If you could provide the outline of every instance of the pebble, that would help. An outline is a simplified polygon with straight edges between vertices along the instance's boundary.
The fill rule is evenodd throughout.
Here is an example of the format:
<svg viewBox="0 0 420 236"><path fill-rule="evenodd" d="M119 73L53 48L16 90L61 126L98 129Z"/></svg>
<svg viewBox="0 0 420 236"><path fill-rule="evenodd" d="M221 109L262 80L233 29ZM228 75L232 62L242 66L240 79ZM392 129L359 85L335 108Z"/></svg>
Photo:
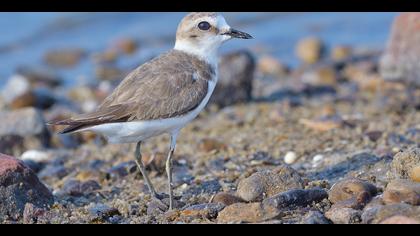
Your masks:
<svg viewBox="0 0 420 236"><path fill-rule="evenodd" d="M391 166L390 170L387 174L387 176L391 179L400 178L404 179L408 179L410 174L412 170L413 169L419 165L420 165L420 148L412 148L401 152L399 152L395 155L391 164Z"/></svg>
<svg viewBox="0 0 420 236"><path fill-rule="evenodd" d="M318 154L316 155L312 158L312 162L315 166L316 165L323 161L325 157L323 156L325 155Z"/></svg>
<svg viewBox="0 0 420 236"><path fill-rule="evenodd" d="M279 60L273 57L269 56L262 56L258 61L258 71L265 75L274 76L278 78L282 77L286 75L288 70Z"/></svg>
<svg viewBox="0 0 420 236"><path fill-rule="evenodd" d="M420 224L420 221L412 218L400 215L396 215L382 221L380 224Z"/></svg>
<svg viewBox="0 0 420 236"><path fill-rule="evenodd" d="M303 224L331 224L331 222L319 211L315 211L311 210L313 211L309 211L303 218L301 222Z"/></svg>
<svg viewBox="0 0 420 236"><path fill-rule="evenodd" d="M324 132L339 128L340 128L342 124L340 121L334 119L318 120L320 119L313 120L302 118L299 121L299 123L310 129L312 129L319 132Z"/></svg>
<svg viewBox="0 0 420 236"><path fill-rule="evenodd" d="M55 97L50 90L46 89L40 89L34 89L30 90L15 98L8 104L9 106L12 110L16 110L21 109L27 107L34 107L36 108L45 110L51 108L56 102L57 101Z"/></svg>
<svg viewBox="0 0 420 236"><path fill-rule="evenodd" d="M138 44L135 40L128 38L121 38L123 39L118 39L118 40L115 44L115 46L116 50L120 52L125 54L130 55L134 54L138 49Z"/></svg>
<svg viewBox="0 0 420 236"><path fill-rule="evenodd" d="M227 145L222 142L218 141L219 140L208 138L202 139L199 145L199 149L203 151L204 152L210 152L214 151L225 150L227 149Z"/></svg>
<svg viewBox="0 0 420 236"><path fill-rule="evenodd" d="M25 108L20 110L12 111L0 111L0 120L3 122L0 122L0 141L4 137L11 136L20 137L24 140L28 140L30 139L35 143L34 146L43 147L48 147L50 143L50 135L47 129L45 120L41 112L33 108Z"/></svg>
<svg viewBox="0 0 420 236"><path fill-rule="evenodd" d="M216 218L218 214L224 207L226 206L220 203L203 203L205 204L200 204L191 206L181 211L180 215L183 217L199 218L212 219Z"/></svg>
<svg viewBox="0 0 420 236"><path fill-rule="evenodd" d="M97 190L101 189L101 187L99 183L93 180L89 180L84 182L79 181L70 179L71 180L66 181L63 186L60 194L68 195L78 197L85 195L89 195L89 194L94 192Z"/></svg>
<svg viewBox="0 0 420 236"><path fill-rule="evenodd" d="M45 67L33 67L23 66L25 67L21 67L17 68L16 75L18 75L24 77L34 88L39 87L54 88L63 84L63 79L55 71Z"/></svg>
<svg viewBox="0 0 420 236"><path fill-rule="evenodd" d="M44 162L47 162L51 160L52 156L50 153L44 151L34 150L28 150L21 155L20 159L24 161Z"/></svg>
<svg viewBox="0 0 420 236"><path fill-rule="evenodd" d="M370 214L369 218L365 218L364 217L363 222L367 222L373 224L377 224L391 217L396 216L403 216L411 218L420 221L420 206L412 206L408 204L402 203L399 203L395 204L378 206L374 209L373 209L371 214Z"/></svg>
<svg viewBox="0 0 420 236"><path fill-rule="evenodd" d="M204 181L191 186L185 191L184 191L183 195L187 196L191 195L196 196L203 194L214 194L218 192L222 189L222 187L217 179L213 179L215 180Z"/></svg>
<svg viewBox="0 0 420 236"><path fill-rule="evenodd" d="M337 46L333 48L331 52L331 59L336 62L340 62L344 61L350 57L352 53L352 48L348 46Z"/></svg>
<svg viewBox="0 0 420 236"><path fill-rule="evenodd" d="M296 153L292 151L289 151L289 153L288 151L284 157L284 162L287 164L292 164L296 162L298 158Z"/></svg>
<svg viewBox="0 0 420 236"><path fill-rule="evenodd" d="M25 206L28 202L39 208L46 208L53 204L54 200L52 193L49 190L38 178L34 172L21 161L13 157L1 154L0 155L0 222L9 218L17 220L22 218Z"/></svg>
<svg viewBox="0 0 420 236"><path fill-rule="evenodd" d="M320 39L312 37L308 37L310 38L305 38L299 41L296 48L296 54L299 59L303 62L307 64L313 64L319 61L323 55L324 51L324 47L323 43Z"/></svg>
<svg viewBox="0 0 420 236"><path fill-rule="evenodd" d="M239 197L240 197L246 201L252 202L253 201L260 201L265 198L273 196L279 193L293 189L298 189L303 188L303 181L297 172L292 168L288 166L281 166L271 171L268 170L257 172L253 174L249 177L240 181L238 185L237 193Z"/></svg>
<svg viewBox="0 0 420 236"><path fill-rule="evenodd" d="M321 67L313 70L311 70L302 74L301 78L303 83L308 84L314 86L318 86L320 87L325 86L336 87L338 82L336 72L333 68L327 67Z"/></svg>
<svg viewBox="0 0 420 236"><path fill-rule="evenodd" d="M59 164L55 165L53 164L49 164L51 165L48 165L38 173L39 178L40 178L45 181L45 180L56 179L61 179L68 175L69 173L69 172L64 166Z"/></svg>
<svg viewBox="0 0 420 236"><path fill-rule="evenodd" d="M111 207L101 203L96 203L98 204L94 204L88 209L91 219L91 221L101 220L105 220L109 219L109 218L117 215L121 215L121 214L118 210L118 209Z"/></svg>
<svg viewBox="0 0 420 236"><path fill-rule="evenodd" d="M14 75L9 78L1 91L1 95L4 100L5 103L8 104L12 102L13 100L29 91L31 87L30 83L27 78L21 75L17 74L15 75Z"/></svg>
<svg viewBox="0 0 420 236"><path fill-rule="evenodd" d="M227 206L237 203L244 202L244 200L239 197L238 197L234 195L233 194L220 192L221 193L217 193L212 200L213 203L219 203L224 205Z"/></svg>
<svg viewBox="0 0 420 236"><path fill-rule="evenodd" d="M122 178L130 174L138 172L137 171L137 166L135 162L136 161L129 161L127 162L123 162L112 167L108 170L106 172L109 177L110 178L115 179Z"/></svg>
<svg viewBox="0 0 420 236"><path fill-rule="evenodd" d="M266 221L278 217L281 213L281 211L275 207L269 205L265 205L262 203L236 203L226 207L218 214L217 221L220 223L254 223Z"/></svg>
<svg viewBox="0 0 420 236"><path fill-rule="evenodd" d="M47 213L47 211L45 209L36 207L31 203L26 203L24 208L23 217L23 224L31 224L40 223L42 222L38 222L40 217L41 218L44 217Z"/></svg>
<svg viewBox="0 0 420 236"><path fill-rule="evenodd" d="M337 203L341 201L345 201L353 198L354 197L358 197L362 194L368 194L370 200L374 196L375 196L377 192L377 188L373 185L366 181L356 178L349 178L342 180L333 185L329 192L329 200L333 203Z"/></svg>
<svg viewBox="0 0 420 236"><path fill-rule="evenodd" d="M56 67L65 68L72 67L78 64L82 58L86 55L86 54L85 50L73 48L75 49L68 49L52 50L48 52L44 55L44 60L48 65Z"/></svg>
<svg viewBox="0 0 420 236"><path fill-rule="evenodd" d="M409 174L412 181L420 183L420 165L416 165L418 166L413 167L410 172L410 174Z"/></svg>
<svg viewBox="0 0 420 236"><path fill-rule="evenodd" d="M343 224L360 223L361 221L361 216L362 212L361 211L350 208L332 208L326 212L325 216L335 224Z"/></svg>
<svg viewBox="0 0 420 236"><path fill-rule="evenodd" d="M383 200L386 204L401 203L405 203L413 205L420 205L420 183L416 183L409 180L396 179L390 182L387 186L384 192L383 196Z"/></svg>
<svg viewBox="0 0 420 236"><path fill-rule="evenodd" d="M315 203L319 202L328 197L328 193L324 190L319 188L312 189L296 189L283 192L269 198L263 200L263 204L272 206L281 209L292 207L297 207L301 206L302 207Z"/></svg>

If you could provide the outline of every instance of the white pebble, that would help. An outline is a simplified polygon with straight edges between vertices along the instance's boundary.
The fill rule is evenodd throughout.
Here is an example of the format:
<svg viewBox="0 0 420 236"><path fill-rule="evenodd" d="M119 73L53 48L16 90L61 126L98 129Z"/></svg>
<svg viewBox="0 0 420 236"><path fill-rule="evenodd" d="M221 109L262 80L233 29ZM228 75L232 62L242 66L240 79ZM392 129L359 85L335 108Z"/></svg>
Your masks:
<svg viewBox="0 0 420 236"><path fill-rule="evenodd" d="M296 162L297 158L297 156L295 152L291 151L289 151L289 153L288 151L284 157L284 162L287 164L292 164Z"/></svg>
<svg viewBox="0 0 420 236"><path fill-rule="evenodd" d="M28 150L21 155L20 159L24 161L30 160L31 161L38 162L42 162L47 161L51 159L51 155L45 152L34 150Z"/></svg>
<svg viewBox="0 0 420 236"><path fill-rule="evenodd" d="M5 101L9 103L10 102L19 96L30 90L30 84L27 78L23 76L16 74L9 78L9 79L6 84L3 88L1 92L1 94Z"/></svg>
<svg viewBox="0 0 420 236"><path fill-rule="evenodd" d="M320 154L319 154L315 156L314 156L312 161L314 162L312 163L317 163L321 162L324 158L324 156Z"/></svg>

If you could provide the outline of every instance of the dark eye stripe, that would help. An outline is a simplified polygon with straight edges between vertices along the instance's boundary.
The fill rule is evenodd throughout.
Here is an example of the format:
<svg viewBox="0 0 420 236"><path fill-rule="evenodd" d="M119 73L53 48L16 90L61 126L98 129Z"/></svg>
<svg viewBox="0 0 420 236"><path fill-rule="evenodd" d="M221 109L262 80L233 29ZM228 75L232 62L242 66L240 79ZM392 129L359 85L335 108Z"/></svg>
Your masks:
<svg viewBox="0 0 420 236"><path fill-rule="evenodd" d="M211 26L208 22L204 21L202 23L201 21L198 25L198 28L201 30L207 31L208 30L212 27Z"/></svg>

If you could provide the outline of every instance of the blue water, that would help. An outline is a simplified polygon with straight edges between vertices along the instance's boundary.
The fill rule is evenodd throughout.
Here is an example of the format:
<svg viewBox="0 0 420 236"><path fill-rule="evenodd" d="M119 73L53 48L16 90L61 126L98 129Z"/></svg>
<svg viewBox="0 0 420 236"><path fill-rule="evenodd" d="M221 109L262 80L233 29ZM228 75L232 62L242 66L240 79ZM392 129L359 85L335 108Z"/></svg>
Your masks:
<svg viewBox="0 0 420 236"><path fill-rule="evenodd" d="M46 51L51 49L70 48L82 48L92 52L100 52L117 40L123 38L134 38L140 42L140 50L134 55L120 60L123 65L136 65L151 57L172 47L177 24L186 13L175 13L0 13L0 30L2 35L0 39L0 85L21 65L31 66L42 65L42 58ZM283 62L292 66L297 64L297 60L294 54L294 48L297 41L303 37L310 36L316 36L322 39L330 46L343 44L353 46L377 49L382 49L385 45L393 19L398 13L224 13L226 18L230 25L254 35L255 39L243 41L229 42L222 48L222 52L243 48L251 48L257 55L268 53L277 57ZM70 83L78 77L93 78L93 67L89 58L75 68L57 71Z"/></svg>

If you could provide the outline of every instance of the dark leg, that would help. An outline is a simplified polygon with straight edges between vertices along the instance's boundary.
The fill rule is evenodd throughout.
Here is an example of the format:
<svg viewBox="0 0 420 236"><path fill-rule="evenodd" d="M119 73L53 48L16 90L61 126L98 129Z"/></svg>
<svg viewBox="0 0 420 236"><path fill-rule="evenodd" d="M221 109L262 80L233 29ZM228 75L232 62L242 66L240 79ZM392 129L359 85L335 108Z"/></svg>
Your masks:
<svg viewBox="0 0 420 236"><path fill-rule="evenodd" d="M166 170L168 178L168 184L169 202L170 200L169 209L172 210L173 208L173 193L172 166L172 159L176 144L176 140L177 138L178 132L174 132L176 133L171 134L171 141L170 148L166 163Z"/></svg>
<svg viewBox="0 0 420 236"><path fill-rule="evenodd" d="M159 199L159 197L154 188L146 172L146 170L143 162L142 159L140 148L141 146L141 142L138 142L136 147L135 154L136 163L143 177L150 192L152 196L153 197Z"/></svg>

